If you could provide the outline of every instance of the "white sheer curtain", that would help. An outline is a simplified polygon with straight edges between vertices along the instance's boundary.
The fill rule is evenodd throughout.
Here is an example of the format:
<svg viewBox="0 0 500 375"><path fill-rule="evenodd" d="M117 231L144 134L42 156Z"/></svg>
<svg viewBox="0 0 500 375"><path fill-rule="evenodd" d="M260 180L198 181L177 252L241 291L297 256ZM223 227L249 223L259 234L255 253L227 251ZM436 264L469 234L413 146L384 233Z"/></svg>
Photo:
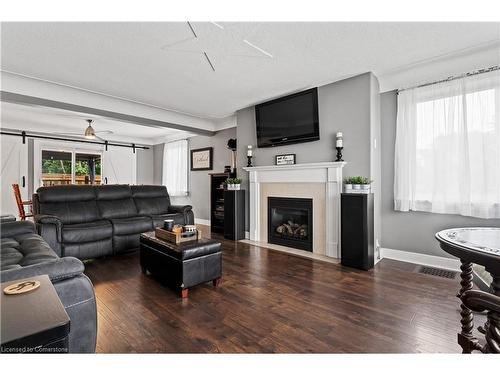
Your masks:
<svg viewBox="0 0 500 375"><path fill-rule="evenodd" d="M186 196L188 193L188 145L187 140L180 140L178 141L170 142L164 144L163 163L163 183L166 187L170 196Z"/></svg>
<svg viewBox="0 0 500 375"><path fill-rule="evenodd" d="M496 70L488 73L479 74L424 87L401 91L398 96L397 130L395 152L395 172L394 189L395 209L402 211L410 210L463 215L485 218L500 218L500 71Z"/></svg>

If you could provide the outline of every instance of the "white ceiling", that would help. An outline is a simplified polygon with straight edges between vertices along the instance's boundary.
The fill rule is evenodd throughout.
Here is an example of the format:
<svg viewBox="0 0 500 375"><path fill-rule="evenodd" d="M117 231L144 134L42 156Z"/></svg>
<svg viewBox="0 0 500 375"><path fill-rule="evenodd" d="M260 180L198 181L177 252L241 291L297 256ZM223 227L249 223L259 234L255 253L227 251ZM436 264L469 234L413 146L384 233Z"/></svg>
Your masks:
<svg viewBox="0 0 500 375"><path fill-rule="evenodd" d="M106 140L150 145L164 142L167 139L185 138L193 135L183 131L165 128L158 128L147 126L143 126L109 119L97 116L92 116L82 113L78 113L57 109L42 107L28 106L4 102L1 102L1 118L0 127L6 129L23 130L28 132L38 132L49 133L55 136L60 135L57 133L76 133L73 135L63 135L66 136L82 138L87 125L86 119L93 119L92 125L96 132L108 130L114 132L111 134L103 134L97 133L97 135Z"/></svg>
<svg viewBox="0 0 500 375"><path fill-rule="evenodd" d="M218 23L223 29L212 23L191 23L199 39L194 40L188 24L180 22L148 23L107 23L3 23L1 36L2 70L13 72L207 118L221 118L250 105L294 91L335 81L348 76L371 71L378 76L406 66L500 39L500 23L287 23L283 22L263 23ZM215 68L215 73L207 63L203 51L207 52ZM271 54L272 58L242 41L245 40Z"/></svg>

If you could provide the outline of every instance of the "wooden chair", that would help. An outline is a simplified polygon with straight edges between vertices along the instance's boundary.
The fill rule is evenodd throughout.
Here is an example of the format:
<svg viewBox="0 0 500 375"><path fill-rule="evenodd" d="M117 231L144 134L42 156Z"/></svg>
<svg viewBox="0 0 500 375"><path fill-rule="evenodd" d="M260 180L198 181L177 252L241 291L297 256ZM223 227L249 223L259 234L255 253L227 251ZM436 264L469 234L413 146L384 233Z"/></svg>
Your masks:
<svg viewBox="0 0 500 375"><path fill-rule="evenodd" d="M32 202L31 200L25 201L22 200L21 195L20 189L18 184L12 184L12 187L14 191L17 207L18 205L19 216L21 220L25 220L28 217L33 217L32 208ZM28 211L31 213L26 214L24 206L29 206L30 210Z"/></svg>

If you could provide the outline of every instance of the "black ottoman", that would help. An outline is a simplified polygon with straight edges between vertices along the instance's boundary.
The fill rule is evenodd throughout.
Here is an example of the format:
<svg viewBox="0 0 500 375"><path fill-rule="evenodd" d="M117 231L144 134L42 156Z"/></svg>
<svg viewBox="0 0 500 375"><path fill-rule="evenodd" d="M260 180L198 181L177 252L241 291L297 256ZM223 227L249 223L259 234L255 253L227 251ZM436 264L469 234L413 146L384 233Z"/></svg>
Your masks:
<svg viewBox="0 0 500 375"><path fill-rule="evenodd" d="M219 286L222 274L222 260L221 243L214 240L202 239L188 242L177 245L156 238L154 232L147 232L140 235L140 261L142 272L145 273L148 271L159 276L175 288L181 291L182 298L188 297L188 288L205 282L212 281L214 286Z"/></svg>

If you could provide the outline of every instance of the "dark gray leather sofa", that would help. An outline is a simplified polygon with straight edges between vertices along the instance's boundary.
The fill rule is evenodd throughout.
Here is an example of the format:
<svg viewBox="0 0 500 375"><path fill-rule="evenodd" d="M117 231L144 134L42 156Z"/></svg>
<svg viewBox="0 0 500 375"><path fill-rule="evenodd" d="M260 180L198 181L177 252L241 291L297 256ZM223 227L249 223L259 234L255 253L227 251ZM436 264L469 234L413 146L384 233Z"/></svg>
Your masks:
<svg viewBox="0 0 500 375"><path fill-rule="evenodd" d="M168 193L164 186L146 185L107 185L97 186L65 185L63 186L41 187L33 197L34 218L40 234L56 252L60 256L72 256L82 260L131 251L138 249L140 234L162 225L164 219L173 219L176 224L194 224L194 216L191 205L179 206L171 205Z"/></svg>
<svg viewBox="0 0 500 375"><path fill-rule="evenodd" d="M27 220L16 222L0 223L1 241L0 251L1 257L1 268L0 275L1 283L45 274L49 276L70 318L69 352L74 353L91 353L96 351L97 319L96 302L92 282L83 274L84 266L81 261L73 257L59 258L43 239L36 232L35 225Z"/></svg>

